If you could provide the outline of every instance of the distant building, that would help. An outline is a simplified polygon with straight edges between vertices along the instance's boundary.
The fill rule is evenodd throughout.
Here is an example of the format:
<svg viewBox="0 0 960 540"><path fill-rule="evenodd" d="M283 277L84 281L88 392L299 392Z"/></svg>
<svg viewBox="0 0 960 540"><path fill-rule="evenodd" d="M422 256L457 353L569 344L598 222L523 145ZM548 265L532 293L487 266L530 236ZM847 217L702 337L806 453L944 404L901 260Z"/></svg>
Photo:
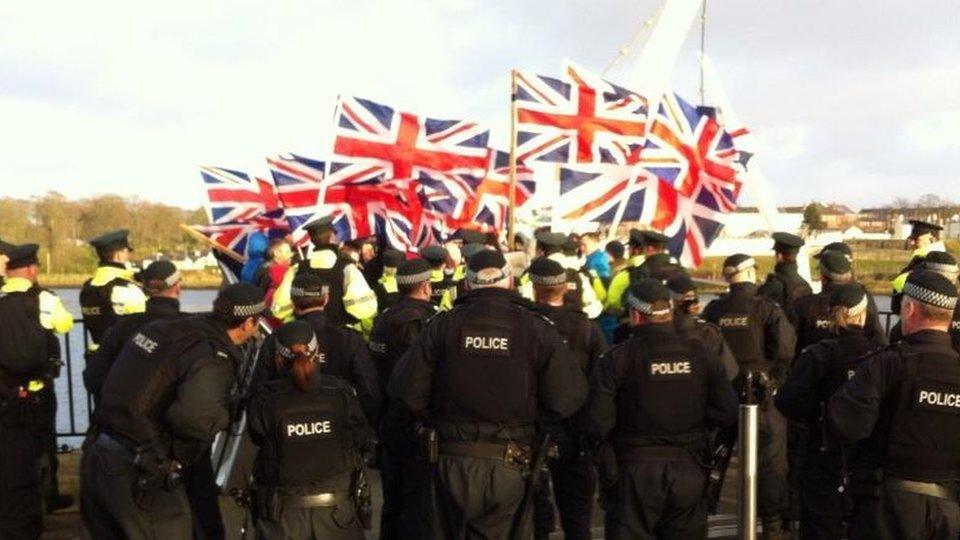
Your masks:
<svg viewBox="0 0 960 540"><path fill-rule="evenodd" d="M844 230L859 224L859 218L858 213L845 205L833 203L821 206L821 216L826 230Z"/></svg>
<svg viewBox="0 0 960 540"><path fill-rule="evenodd" d="M722 215L725 226L719 238L745 239L750 238L768 238L770 233L770 228L766 219L756 207L739 207L735 211ZM801 231L803 219L803 207L798 206L778 207L779 213L773 226L773 230L797 233Z"/></svg>

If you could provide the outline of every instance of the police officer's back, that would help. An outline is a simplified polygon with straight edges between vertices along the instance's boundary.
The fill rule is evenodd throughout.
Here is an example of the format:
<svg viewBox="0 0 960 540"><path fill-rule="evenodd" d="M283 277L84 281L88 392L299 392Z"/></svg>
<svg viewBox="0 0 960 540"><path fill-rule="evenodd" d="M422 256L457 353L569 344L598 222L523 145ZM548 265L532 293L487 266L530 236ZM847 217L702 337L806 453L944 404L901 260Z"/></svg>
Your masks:
<svg viewBox="0 0 960 540"><path fill-rule="evenodd" d="M739 365L740 375L738 382L742 400L760 402L760 443L757 475L758 511L767 538L777 538L783 533L780 513L788 508L787 471L787 437L785 420L769 399L787 373L795 349L795 331L781 309L771 300L758 294L754 259L744 254L735 254L725 259L723 273L729 284L729 291L709 304L704 311L704 319L719 326ZM744 390L751 387L761 390L760 395L746 394ZM752 384L745 384L748 377Z"/></svg>
<svg viewBox="0 0 960 540"><path fill-rule="evenodd" d="M103 333L99 347L89 355L83 374L84 383L87 390L93 397L95 402L99 401L100 391L107 374L126 342L142 327L152 321L183 316L180 309L181 274L170 261L157 261L149 266L137 276L143 284L144 290L148 295L145 312L126 315L121 317Z"/></svg>
<svg viewBox="0 0 960 540"><path fill-rule="evenodd" d="M635 284L625 296L631 321L637 328L630 339L614 347L602 356L595 374L589 407L591 430L598 439L612 438L617 456L621 499L622 525L625 538L702 538L706 536L706 506L703 496L706 479L701 463L707 451L708 430L727 426L736 421L737 397L718 358L696 340L678 335L673 325L669 291L659 281L648 279Z"/></svg>
<svg viewBox="0 0 960 540"><path fill-rule="evenodd" d="M850 378L863 358L879 346L864 334L864 326L869 317L868 296L858 283L848 283L833 287L829 298L830 308L831 333L829 337L805 348L795 361L789 377L778 391L775 402L777 407L788 419L801 422L810 427L802 448L790 449L800 455L801 468L797 473L800 501L800 533L805 538L841 538L843 533L843 520L845 516L847 488L841 489L844 457L841 448L824 437L823 415L826 403L840 385Z"/></svg>
<svg viewBox="0 0 960 540"><path fill-rule="evenodd" d="M940 238L943 227L919 220L910 220L911 231L906 241L906 249L912 250L908 263L891 282L892 289L891 304L891 309L895 314L899 312L902 295L902 289L910 272L918 267L919 263L929 254L935 252L946 252L946 248Z"/></svg>
<svg viewBox="0 0 960 540"><path fill-rule="evenodd" d="M739 368L733 353L726 341L723 334L718 326L704 320L698 316L700 312L700 303L695 284L689 276L680 276L669 279L666 284L672 295L674 324L676 331L681 335L699 340L707 350L715 354L723 365L729 379L734 380L739 373Z"/></svg>
<svg viewBox="0 0 960 540"><path fill-rule="evenodd" d="M553 492L565 537L571 539L590 538L591 515L596 484L589 456L589 447L584 426L585 409L581 409L577 414L563 422L543 421L542 425L550 432L552 441L558 445L559 457L551 466ZM529 274L534 290L535 310L552 321L575 357L585 377L592 373L597 360L606 347L601 328L581 311L563 302L566 288L566 271L557 261L541 257L530 263ZM535 533L537 538L546 537L553 520L553 509L547 497L540 497L538 501L535 518Z"/></svg>
<svg viewBox="0 0 960 540"><path fill-rule="evenodd" d="M960 512L957 495L957 481L960 477L960 364L960 354L952 348L947 330L957 301L956 286L941 275L923 269L910 273L904 285L900 315L903 321L904 339L874 353L862 362L853 377L842 386L828 402L827 421L830 432L842 442L860 441L851 486L855 499L854 516L851 523L851 538L956 538L960 532Z"/></svg>
<svg viewBox="0 0 960 540"><path fill-rule="evenodd" d="M774 272L767 275L766 281L759 289L760 294L773 300L786 314L790 320L794 321L793 305L800 298L813 293L809 284L798 272L797 257L800 249L804 244L803 239L793 234L782 232L777 232L772 235L774 242L775 263Z"/></svg>
<svg viewBox="0 0 960 540"><path fill-rule="evenodd" d="M397 287L396 274L398 268L405 258L403 253L397 250L389 249L383 252L380 257L382 264L382 273L373 286L373 289L377 297L378 308L381 313L395 304L401 297Z"/></svg>
<svg viewBox="0 0 960 540"><path fill-rule="evenodd" d="M302 273L295 277L289 292L296 320L306 321L312 326L322 351L319 366L320 374L340 377L354 387L371 424L376 424L381 404L381 391L375 367L370 357L368 349L360 332L336 323L334 318L326 310L330 303L332 287L327 279L314 273ZM274 357L276 340L272 335L267 337L260 351L255 380L261 381L279 378L276 366L270 359Z"/></svg>
<svg viewBox="0 0 960 540"><path fill-rule="evenodd" d="M143 327L128 341L104 382L95 430L89 433L81 464L82 496L81 515L88 530L94 538L187 538L191 533L191 513L180 479L183 469L207 455L214 436L228 425L230 396L241 354L239 346L258 334L261 315L266 311L259 288L246 282L228 286L217 295L211 315L155 321Z"/></svg>
<svg viewBox="0 0 960 540"><path fill-rule="evenodd" d="M452 269L448 267L448 261L450 257L448 250L442 246L438 245L432 245L426 247L421 250L421 255L431 267L431 273L430 277L431 287L431 301L433 305L439 307L444 296L450 289L456 287L456 283L453 278L453 274Z"/></svg>
<svg viewBox="0 0 960 540"><path fill-rule="evenodd" d="M7 258L7 278L0 289L0 535L8 535L12 538L38 538L42 530L43 511L42 494L50 496L51 482L56 482L55 425L56 398L53 388L53 381L59 368L60 352L59 342L55 334L69 332L74 320L55 294L38 286L39 263L36 244L8 245L5 250Z"/></svg>
<svg viewBox="0 0 960 540"><path fill-rule="evenodd" d="M552 259L564 266L567 276L568 291L565 296L565 302L583 311L589 318L594 319L602 313L603 305L592 286L590 278L579 271L579 265L570 263L567 256L563 252L563 247L570 241L566 234L544 230L536 233L536 248L538 255ZM523 297L532 300L533 296L532 285L527 274L520 277L519 291Z"/></svg>
<svg viewBox="0 0 960 540"><path fill-rule="evenodd" d="M438 534L446 538L483 537L503 537L509 530L524 494L524 455L531 451L535 425L541 413L561 418L574 414L586 398L586 380L551 323L530 311L527 304L511 288L513 279L502 254L484 250L469 259L467 275L472 291L457 300L454 310L433 317L414 345L395 368L388 387L390 397L435 429L439 440L436 482L440 515L436 516Z"/></svg>
<svg viewBox="0 0 960 540"><path fill-rule="evenodd" d="M951 254L940 251L931 251L924 257L913 262L916 269L928 270L939 273L945 277L952 283L956 284L960 273L956 260ZM960 350L960 305L954 311L953 317L948 331L950 335L954 348ZM903 337L902 322L898 321L890 330L890 342L900 341Z"/></svg>
<svg viewBox="0 0 960 540"><path fill-rule="evenodd" d="M255 390L248 409L250 436L259 448L254 467L258 539L359 539L364 538L358 492L362 478L362 453L368 444L370 432L359 403L352 388L341 378L321 375L318 368L321 350L309 322L296 321L286 324L277 331L276 362L284 377L264 384Z"/></svg>
<svg viewBox="0 0 960 540"><path fill-rule="evenodd" d="M134 282L134 271L128 267L131 248L128 238L129 230L118 230L101 235L89 241L90 245L95 249L99 259L99 264L92 277L83 284L80 293L80 301L85 327L90 336L89 351L96 350L102 335L120 316L145 311L146 297L141 290Z"/></svg>

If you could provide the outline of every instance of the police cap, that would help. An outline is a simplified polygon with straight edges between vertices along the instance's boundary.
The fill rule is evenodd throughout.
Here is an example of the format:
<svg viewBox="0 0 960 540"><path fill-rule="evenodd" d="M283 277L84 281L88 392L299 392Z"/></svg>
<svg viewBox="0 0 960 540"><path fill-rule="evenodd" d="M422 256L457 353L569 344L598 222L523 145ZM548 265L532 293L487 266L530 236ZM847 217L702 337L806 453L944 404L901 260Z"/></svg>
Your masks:
<svg viewBox="0 0 960 540"><path fill-rule="evenodd" d="M486 235L483 233L475 230L467 229L459 229L451 235L450 240L460 240L465 244L475 243L484 244L486 241Z"/></svg>
<svg viewBox="0 0 960 540"><path fill-rule="evenodd" d="M773 251L780 253L791 253L799 251L799 248L805 244L804 240L798 236L787 232L775 232L772 236L774 242Z"/></svg>
<svg viewBox="0 0 960 540"><path fill-rule="evenodd" d="M460 252L465 260L467 260L475 254L479 252L488 248L485 244L477 243L469 243L464 245Z"/></svg>
<svg viewBox="0 0 960 540"><path fill-rule="evenodd" d="M956 259L950 254L946 252L932 251L927 254L919 263L919 268L936 272L946 275L951 274L955 280L958 273L960 273L960 267L958 267Z"/></svg>
<svg viewBox="0 0 960 540"><path fill-rule="evenodd" d="M394 268L398 268L400 265L406 258L404 253L398 250L392 249L388 249L383 252L381 259L384 267Z"/></svg>
<svg viewBox="0 0 960 540"><path fill-rule="evenodd" d="M312 327L308 322L300 320L296 320L283 324L276 332L277 337L276 348L278 354L287 361L291 361L296 358L297 354L293 349L298 346L304 347L306 356L313 357L319 352L319 345L316 336Z"/></svg>
<svg viewBox="0 0 960 540"><path fill-rule="evenodd" d="M415 258L402 262L398 268L396 276L396 280L399 285L408 285L415 284L430 280L431 272L431 266L427 261L421 258Z"/></svg>
<svg viewBox="0 0 960 540"><path fill-rule="evenodd" d="M536 233L535 238L538 243L548 247L561 248L568 242L568 237L562 233L556 232L552 232L548 230L544 230Z"/></svg>
<svg viewBox="0 0 960 540"><path fill-rule="evenodd" d="M449 258L449 253L446 248L439 245L431 245L424 248L420 251L421 257L434 266L441 264Z"/></svg>
<svg viewBox="0 0 960 540"><path fill-rule="evenodd" d="M643 247L646 243L646 237L643 231L632 227L629 231L628 244L633 247Z"/></svg>
<svg viewBox="0 0 960 540"><path fill-rule="evenodd" d="M264 302L262 289L247 282L241 282L232 284L221 290L214 301L213 308L214 313L236 318L244 318L267 314L267 307Z"/></svg>
<svg viewBox="0 0 960 540"><path fill-rule="evenodd" d="M298 298L319 298L328 293L329 289L329 284L325 279L318 275L310 272L303 272L295 276L291 284L290 294L291 299Z"/></svg>
<svg viewBox="0 0 960 540"><path fill-rule="evenodd" d="M37 244L23 244L21 245L10 245L10 248L5 252L8 258L7 269L12 270L29 266L39 264L39 260L37 254L39 247Z"/></svg>
<svg viewBox="0 0 960 540"><path fill-rule="evenodd" d="M671 298L670 290L661 281L647 278L640 280L628 289L625 299L630 308L640 312L646 315L652 315L656 316L669 314L671 309L669 306L665 308L655 309L654 304L663 301L669 302Z"/></svg>
<svg viewBox="0 0 960 540"><path fill-rule="evenodd" d="M681 296L690 292L696 292L696 286L691 277L684 275L683 276L679 276L669 279L666 283L667 288L676 295Z"/></svg>
<svg viewBox="0 0 960 540"><path fill-rule="evenodd" d="M563 251L568 254L575 254L579 250L580 246L580 237L574 233L570 233L567 237L562 247Z"/></svg>
<svg viewBox="0 0 960 540"><path fill-rule="evenodd" d="M756 262L754 258L745 254L740 253L729 256L724 260L722 272L724 276L731 276L745 270L756 266Z"/></svg>
<svg viewBox="0 0 960 540"><path fill-rule="evenodd" d="M532 262L529 268L529 275L532 284L550 286L566 284L566 272L560 263L546 257L539 257Z"/></svg>
<svg viewBox="0 0 960 540"><path fill-rule="evenodd" d="M957 289L953 282L939 273L928 270L913 270L908 276L903 289L904 295L923 303L939 308L952 310L956 307L957 299Z"/></svg>
<svg viewBox="0 0 960 540"><path fill-rule="evenodd" d="M506 260L503 255L499 251L486 249L475 254L468 259L466 277L467 280L478 284L487 284L494 283L510 275ZM478 275L481 271L495 269L500 270L500 276L495 279L485 279L481 280Z"/></svg>
<svg viewBox="0 0 960 540"><path fill-rule="evenodd" d="M841 252L846 258L852 262L853 256L853 252L849 245L843 242L832 242L823 247L821 251L813 257L818 259L828 252Z"/></svg>
<svg viewBox="0 0 960 540"><path fill-rule="evenodd" d="M147 293L154 294L162 292L174 286L181 281L181 275L177 268L172 262L165 260L160 260L152 263L145 269L137 273L135 278L143 284L144 289Z"/></svg>
<svg viewBox="0 0 960 540"><path fill-rule="evenodd" d="M328 215L326 216L322 216L311 221L303 225L302 228L310 233L314 233L315 234L325 232L332 230L333 220L334 222L333 216Z"/></svg>
<svg viewBox="0 0 960 540"><path fill-rule="evenodd" d="M645 244L650 246L661 247L666 246L670 239L671 238L658 231L652 230L643 230L642 234L645 240Z"/></svg>
<svg viewBox="0 0 960 540"><path fill-rule="evenodd" d="M819 265L822 273L831 278L842 276L851 272L851 265L850 261L842 252L836 251L821 252L819 259Z"/></svg>
<svg viewBox="0 0 960 540"><path fill-rule="evenodd" d="M909 237L914 239L926 234L930 234L941 231L944 227L920 220L910 220L911 230Z"/></svg>
<svg viewBox="0 0 960 540"><path fill-rule="evenodd" d="M131 250L133 249L128 240L130 230L124 229L109 232L89 240L89 244L95 248L99 252L117 250L126 248Z"/></svg>
<svg viewBox="0 0 960 540"><path fill-rule="evenodd" d="M865 289L860 284L854 283L848 283L836 287L831 293L829 299L830 307L842 307L847 309L851 315L856 315L867 309L868 299Z"/></svg>

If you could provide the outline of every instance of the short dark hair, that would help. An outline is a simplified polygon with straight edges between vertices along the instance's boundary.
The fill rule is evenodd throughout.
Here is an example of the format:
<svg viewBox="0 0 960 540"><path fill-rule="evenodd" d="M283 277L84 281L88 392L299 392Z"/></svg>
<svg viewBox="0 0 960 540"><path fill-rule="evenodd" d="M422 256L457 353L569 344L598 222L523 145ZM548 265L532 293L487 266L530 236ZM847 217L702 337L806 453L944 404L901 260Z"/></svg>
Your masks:
<svg viewBox="0 0 960 540"><path fill-rule="evenodd" d="M325 307L325 302L323 297L311 296L313 297L296 297L292 298L292 303L295 309L300 311L317 307Z"/></svg>
<svg viewBox="0 0 960 540"><path fill-rule="evenodd" d="M236 316L231 314L219 312L214 312L213 315L215 319L223 328L228 330L237 328L244 324L246 321L254 316Z"/></svg>
<svg viewBox="0 0 960 540"><path fill-rule="evenodd" d="M321 229L308 232L311 243L316 246L316 245L331 244L333 239L335 236L335 231L331 229Z"/></svg>
<svg viewBox="0 0 960 540"><path fill-rule="evenodd" d="M422 280L421 282L411 283L397 284L398 293L403 296L407 296L418 289L419 289L423 282Z"/></svg>

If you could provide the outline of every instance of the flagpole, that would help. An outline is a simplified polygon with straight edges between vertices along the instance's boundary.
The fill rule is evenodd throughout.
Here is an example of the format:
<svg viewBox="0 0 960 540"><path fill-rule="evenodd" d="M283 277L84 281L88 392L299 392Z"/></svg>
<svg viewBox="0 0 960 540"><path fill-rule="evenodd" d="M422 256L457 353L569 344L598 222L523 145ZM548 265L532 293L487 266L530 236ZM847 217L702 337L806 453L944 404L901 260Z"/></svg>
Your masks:
<svg viewBox="0 0 960 540"><path fill-rule="evenodd" d="M202 234L185 224L182 223L178 225L187 235L207 245L229 257L235 261L242 264L247 262L247 258L233 250L219 244L218 244L208 237Z"/></svg>
<svg viewBox="0 0 960 540"><path fill-rule="evenodd" d="M509 168L509 201L508 216L507 244L511 250L516 249L515 235L516 233L516 194L517 130L516 126L517 114L517 94L516 69L511 69L511 76L510 131Z"/></svg>

